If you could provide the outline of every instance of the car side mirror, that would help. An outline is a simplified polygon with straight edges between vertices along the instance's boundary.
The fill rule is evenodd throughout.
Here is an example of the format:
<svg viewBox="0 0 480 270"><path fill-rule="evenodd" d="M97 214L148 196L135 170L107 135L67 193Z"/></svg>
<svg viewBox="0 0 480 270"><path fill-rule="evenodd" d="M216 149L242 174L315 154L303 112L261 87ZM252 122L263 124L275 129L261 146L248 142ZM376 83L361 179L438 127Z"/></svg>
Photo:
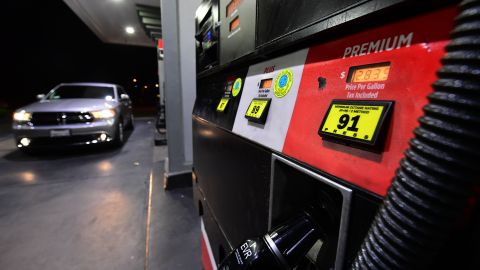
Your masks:
<svg viewBox="0 0 480 270"><path fill-rule="evenodd" d="M45 98L45 94L39 94L35 97L39 100L41 100Z"/></svg>
<svg viewBox="0 0 480 270"><path fill-rule="evenodd" d="M130 99L128 94L121 94L120 97L121 100L129 100Z"/></svg>

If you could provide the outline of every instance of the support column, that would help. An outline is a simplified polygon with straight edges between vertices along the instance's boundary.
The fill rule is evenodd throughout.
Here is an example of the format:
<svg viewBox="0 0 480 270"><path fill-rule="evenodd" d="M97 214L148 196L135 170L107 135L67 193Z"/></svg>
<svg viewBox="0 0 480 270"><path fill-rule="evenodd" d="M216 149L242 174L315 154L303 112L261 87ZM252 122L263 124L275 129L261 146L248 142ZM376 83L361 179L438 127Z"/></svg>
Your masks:
<svg viewBox="0 0 480 270"><path fill-rule="evenodd" d="M168 149L168 159L165 163L165 182L169 185L174 182L177 177L181 178L186 177L190 178L193 161L192 146L192 123L191 116L195 99L196 88L195 51L195 39L194 41L195 29L194 18L196 9L200 3L200 0L161 0L162 33L164 44L164 61L166 113L166 118Z"/></svg>

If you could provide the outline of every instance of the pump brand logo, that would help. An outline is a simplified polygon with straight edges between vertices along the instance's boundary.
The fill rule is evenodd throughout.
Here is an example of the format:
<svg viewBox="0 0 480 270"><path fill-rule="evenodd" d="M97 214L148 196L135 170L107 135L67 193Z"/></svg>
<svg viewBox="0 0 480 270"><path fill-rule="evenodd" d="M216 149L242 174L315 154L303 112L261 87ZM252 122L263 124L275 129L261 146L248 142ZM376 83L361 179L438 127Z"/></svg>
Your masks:
<svg viewBox="0 0 480 270"><path fill-rule="evenodd" d="M279 98L281 98L285 96L290 90L291 86L293 82L293 72L289 69L283 69L277 76L275 80L274 91L274 95Z"/></svg>
<svg viewBox="0 0 480 270"><path fill-rule="evenodd" d="M353 47L346 47L344 53L343 58L360 56L367 55L373 53L378 53L384 51L390 51L394 49L398 49L402 47L410 47L412 42L414 33L410 32L409 34L405 35L403 34L395 36L368 42L352 46Z"/></svg>
<svg viewBox="0 0 480 270"><path fill-rule="evenodd" d="M274 71L275 69L275 65L267 67L264 69L264 73L267 74L265 73L270 73Z"/></svg>
<svg viewBox="0 0 480 270"><path fill-rule="evenodd" d="M233 97L236 97L239 93L241 89L242 85L242 80L241 78L237 78L234 83L233 87L232 92Z"/></svg>

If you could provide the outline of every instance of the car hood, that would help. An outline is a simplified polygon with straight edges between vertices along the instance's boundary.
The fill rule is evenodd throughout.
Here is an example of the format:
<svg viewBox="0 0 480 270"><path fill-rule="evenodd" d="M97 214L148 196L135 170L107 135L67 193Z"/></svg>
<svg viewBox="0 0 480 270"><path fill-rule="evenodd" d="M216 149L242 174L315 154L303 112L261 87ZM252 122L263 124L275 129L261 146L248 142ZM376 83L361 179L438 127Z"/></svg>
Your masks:
<svg viewBox="0 0 480 270"><path fill-rule="evenodd" d="M60 100L44 100L30 104L17 110L24 110L28 112L80 112L93 111L105 109L110 108L115 108L119 103L115 101L109 101L101 99L62 99Z"/></svg>

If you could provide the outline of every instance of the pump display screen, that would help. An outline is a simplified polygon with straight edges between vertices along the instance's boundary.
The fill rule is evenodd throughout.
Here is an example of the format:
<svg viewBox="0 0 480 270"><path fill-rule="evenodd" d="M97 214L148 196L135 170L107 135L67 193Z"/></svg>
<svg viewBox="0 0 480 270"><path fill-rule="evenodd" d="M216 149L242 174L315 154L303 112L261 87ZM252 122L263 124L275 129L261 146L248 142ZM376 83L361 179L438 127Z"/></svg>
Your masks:
<svg viewBox="0 0 480 270"><path fill-rule="evenodd" d="M393 101L365 101L343 100L333 100L323 120L318 132L321 137L326 138L331 138L341 142L357 144L363 144L369 146L376 146L379 140L379 136L388 126L385 121L393 105Z"/></svg>
<svg viewBox="0 0 480 270"><path fill-rule="evenodd" d="M237 9L239 4L240 4L241 0L233 0L227 5L226 10L226 17L228 17Z"/></svg>
<svg viewBox="0 0 480 270"><path fill-rule="evenodd" d="M261 80L260 84L260 88L262 89L271 88L273 80L274 79L263 79L265 80Z"/></svg>
<svg viewBox="0 0 480 270"><path fill-rule="evenodd" d="M232 31L239 27L240 23L239 17L238 16L230 22L230 31Z"/></svg>
<svg viewBox="0 0 480 270"><path fill-rule="evenodd" d="M250 121L261 124L265 124L269 109L271 100L270 98L266 99L254 98L249 105L245 114L245 117Z"/></svg>
<svg viewBox="0 0 480 270"><path fill-rule="evenodd" d="M352 83L372 82L381 81L386 81L388 78L390 70L390 65L389 61L384 63L379 63L360 66L350 67L347 79L347 82Z"/></svg>

